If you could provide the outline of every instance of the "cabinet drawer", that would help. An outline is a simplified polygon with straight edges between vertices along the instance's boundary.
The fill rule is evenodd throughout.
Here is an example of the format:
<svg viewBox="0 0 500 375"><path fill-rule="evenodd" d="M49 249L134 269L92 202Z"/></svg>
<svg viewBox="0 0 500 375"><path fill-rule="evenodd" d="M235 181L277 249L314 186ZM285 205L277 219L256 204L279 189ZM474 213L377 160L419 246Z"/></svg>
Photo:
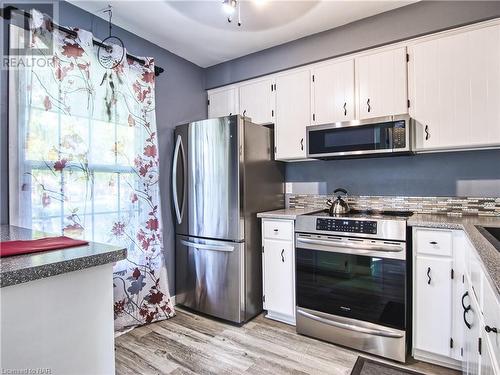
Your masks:
<svg viewBox="0 0 500 375"><path fill-rule="evenodd" d="M288 240L293 241L293 236L294 226L292 220L265 220L263 223L263 232L264 238L269 239L275 239Z"/></svg>
<svg viewBox="0 0 500 375"><path fill-rule="evenodd" d="M452 231L442 230L424 229L416 228L414 234L415 234L416 252L420 254L451 256L452 254Z"/></svg>
<svg viewBox="0 0 500 375"><path fill-rule="evenodd" d="M481 328L485 331L485 335L488 337L492 345L493 353L495 353L495 360L500 366L500 298L487 279L485 275L483 275L483 289L484 293L483 298L483 308L482 308L485 326ZM486 332L486 327L487 325L490 329L495 328L498 333L490 332Z"/></svg>

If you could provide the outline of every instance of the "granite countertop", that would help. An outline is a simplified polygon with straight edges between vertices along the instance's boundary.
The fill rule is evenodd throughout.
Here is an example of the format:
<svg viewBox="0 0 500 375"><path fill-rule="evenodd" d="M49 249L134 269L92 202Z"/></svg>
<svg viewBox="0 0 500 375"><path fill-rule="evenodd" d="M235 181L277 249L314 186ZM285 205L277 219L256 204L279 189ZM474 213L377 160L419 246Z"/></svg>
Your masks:
<svg viewBox="0 0 500 375"><path fill-rule="evenodd" d="M126 258L126 249L124 248L91 242L85 246L81 246L64 249L33 253L0 258L0 287L5 287L56 275L84 269L115 262ZM14 226L0 225L0 241L19 240L28 240L51 236L50 234Z"/></svg>
<svg viewBox="0 0 500 375"><path fill-rule="evenodd" d="M500 227L500 217L488 217L474 216L452 217L443 215L421 214L415 214L408 219L408 226L463 230L476 250L484 266L487 276L490 280L490 282L496 289L498 294L500 294L500 250L497 250L494 245L485 238L476 227L475 225L489 227Z"/></svg>
<svg viewBox="0 0 500 375"><path fill-rule="evenodd" d="M297 216L302 215L308 214L314 212L322 210L318 208L286 208L270 211L258 213L257 216L259 218L282 219L286 219L295 220Z"/></svg>

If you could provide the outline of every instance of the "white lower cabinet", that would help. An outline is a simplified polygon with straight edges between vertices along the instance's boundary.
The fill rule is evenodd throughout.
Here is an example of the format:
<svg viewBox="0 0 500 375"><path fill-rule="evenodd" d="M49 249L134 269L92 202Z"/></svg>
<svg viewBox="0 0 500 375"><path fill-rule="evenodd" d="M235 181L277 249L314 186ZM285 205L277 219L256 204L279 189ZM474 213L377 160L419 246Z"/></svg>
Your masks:
<svg viewBox="0 0 500 375"><path fill-rule="evenodd" d="M416 317L414 325L415 330L415 335L414 348L420 350L447 357L451 356L452 322L450 318L452 314L452 280L450 277L452 266L452 259L426 256L417 256L414 279L414 287L416 302L415 309Z"/></svg>
<svg viewBox="0 0 500 375"><path fill-rule="evenodd" d="M263 299L264 309L268 311L266 317L290 324L295 325L295 272L294 268L295 260L294 239L293 234L294 220L263 219L262 225L263 277ZM291 226L292 230L282 230Z"/></svg>
<svg viewBox="0 0 500 375"><path fill-rule="evenodd" d="M493 331L500 328L500 304L498 294L488 280L476 251L463 231L426 228L413 228L414 273L413 278L413 356L417 359L457 369L461 368L464 374L477 375L500 375L499 363L500 359L500 334ZM437 252L432 256L433 247Z"/></svg>

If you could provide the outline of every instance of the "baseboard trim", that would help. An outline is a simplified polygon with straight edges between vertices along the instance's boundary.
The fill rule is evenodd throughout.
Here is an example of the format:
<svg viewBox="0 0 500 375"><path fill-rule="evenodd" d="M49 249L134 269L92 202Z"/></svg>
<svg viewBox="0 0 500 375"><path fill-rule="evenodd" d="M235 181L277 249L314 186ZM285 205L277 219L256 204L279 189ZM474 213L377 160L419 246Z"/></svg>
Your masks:
<svg viewBox="0 0 500 375"><path fill-rule="evenodd" d="M271 311L268 310L266 315L265 316L266 318L282 322L290 325L295 326L296 324L295 318L287 315Z"/></svg>
<svg viewBox="0 0 500 375"><path fill-rule="evenodd" d="M414 359L425 362L460 371L462 370L462 365L461 361L456 360L452 358L446 357L439 355L427 352L422 350L414 349L413 356Z"/></svg>

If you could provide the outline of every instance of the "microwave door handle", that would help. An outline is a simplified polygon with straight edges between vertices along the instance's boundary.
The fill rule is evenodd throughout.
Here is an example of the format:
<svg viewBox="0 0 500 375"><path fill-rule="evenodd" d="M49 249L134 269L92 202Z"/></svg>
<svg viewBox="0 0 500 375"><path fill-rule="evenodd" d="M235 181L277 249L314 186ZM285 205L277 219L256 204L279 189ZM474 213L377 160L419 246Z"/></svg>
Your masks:
<svg viewBox="0 0 500 375"><path fill-rule="evenodd" d="M380 336L384 337L397 338L401 338L405 335L402 333L386 330L382 330L374 329L336 321L328 319L312 314L301 309L297 309L297 313L305 317L316 321L322 323L340 328L362 333Z"/></svg>
<svg viewBox="0 0 500 375"><path fill-rule="evenodd" d="M339 247L349 248L361 250L379 251L386 252L399 252L403 251L403 247L399 245L393 245L389 244L381 245L371 245L365 244L347 243L342 241L336 242L334 241L320 240L305 238L297 238L297 242L307 244L319 245Z"/></svg>

